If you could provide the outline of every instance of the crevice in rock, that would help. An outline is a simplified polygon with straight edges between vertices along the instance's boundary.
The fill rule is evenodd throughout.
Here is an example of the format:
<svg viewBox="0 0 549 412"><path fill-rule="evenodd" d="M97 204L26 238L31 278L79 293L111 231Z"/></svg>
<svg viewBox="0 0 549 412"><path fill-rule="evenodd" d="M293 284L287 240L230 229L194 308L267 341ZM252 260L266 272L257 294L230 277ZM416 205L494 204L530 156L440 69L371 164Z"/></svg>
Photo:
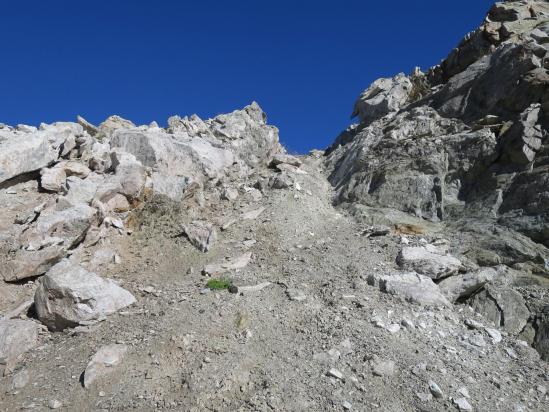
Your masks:
<svg viewBox="0 0 549 412"><path fill-rule="evenodd" d="M6 189L19 184L24 183L35 180L35 181L39 181L40 177L40 171L36 170L31 172L25 173L4 181L0 185L0 189Z"/></svg>

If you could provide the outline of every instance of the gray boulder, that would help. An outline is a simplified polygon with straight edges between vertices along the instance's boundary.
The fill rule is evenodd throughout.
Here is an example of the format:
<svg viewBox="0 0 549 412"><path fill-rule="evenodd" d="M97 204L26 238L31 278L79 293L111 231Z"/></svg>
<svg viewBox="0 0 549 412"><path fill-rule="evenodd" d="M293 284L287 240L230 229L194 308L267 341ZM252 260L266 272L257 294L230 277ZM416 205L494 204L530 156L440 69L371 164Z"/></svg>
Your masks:
<svg viewBox="0 0 549 412"><path fill-rule="evenodd" d="M34 297L35 306L38 318L51 330L58 331L70 327L75 327L82 323L100 319L134 303L135 299L131 293L117 285L114 281L102 278L67 260L63 260L52 268L39 280L39 284Z"/></svg>
<svg viewBox="0 0 549 412"><path fill-rule="evenodd" d="M397 257L397 262L400 267L405 270L411 270L429 277L433 279L438 279L447 277L456 274L462 265L459 259L445 253L435 246L430 245L425 246L411 247L403 247Z"/></svg>
<svg viewBox="0 0 549 412"><path fill-rule="evenodd" d="M379 275L375 274L369 275L367 280L370 285L379 287L380 291L393 295L398 296L407 301L422 305L437 306L443 306L450 307L451 303L448 300L441 292L436 284L430 278L414 272L408 272L406 273L397 273L390 275Z"/></svg>
<svg viewBox="0 0 549 412"><path fill-rule="evenodd" d="M484 289L469 299L469 303L472 307L495 325L512 334L517 334L521 332L527 323L530 313L521 294L509 286L487 284Z"/></svg>

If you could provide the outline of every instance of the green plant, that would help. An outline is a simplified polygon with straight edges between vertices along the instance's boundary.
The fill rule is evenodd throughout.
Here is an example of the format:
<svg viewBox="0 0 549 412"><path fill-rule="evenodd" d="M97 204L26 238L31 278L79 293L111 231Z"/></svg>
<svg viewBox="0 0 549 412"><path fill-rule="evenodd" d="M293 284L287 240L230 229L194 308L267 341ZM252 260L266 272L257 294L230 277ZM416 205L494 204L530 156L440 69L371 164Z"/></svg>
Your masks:
<svg viewBox="0 0 549 412"><path fill-rule="evenodd" d="M227 289L231 286L232 282L226 279L209 279L206 285L209 289L214 290L222 290Z"/></svg>

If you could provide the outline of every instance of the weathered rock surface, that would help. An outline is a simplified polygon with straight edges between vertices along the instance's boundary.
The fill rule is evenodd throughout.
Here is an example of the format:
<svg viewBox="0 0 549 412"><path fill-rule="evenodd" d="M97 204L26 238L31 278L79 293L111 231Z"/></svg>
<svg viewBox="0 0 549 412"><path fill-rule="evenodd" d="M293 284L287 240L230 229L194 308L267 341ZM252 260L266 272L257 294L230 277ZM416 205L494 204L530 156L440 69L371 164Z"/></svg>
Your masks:
<svg viewBox="0 0 549 412"><path fill-rule="evenodd" d="M15 363L18 356L22 354L36 346L38 342L38 333L40 329L37 323L29 320L9 319L0 319L0 360L9 367ZM3 375L0 372L0 377Z"/></svg>
<svg viewBox="0 0 549 412"><path fill-rule="evenodd" d="M186 225L183 225L183 230L185 234L191 243L198 249L203 252L207 252L211 247L217 238L217 233L213 225L207 223L198 221L194 221Z"/></svg>
<svg viewBox="0 0 549 412"><path fill-rule="evenodd" d="M413 270L419 273L434 279L438 279L447 277L457 273L461 266L461 262L455 257L446 254L435 246L431 245L416 247L403 247L397 258L397 262L402 269L407 270Z"/></svg>
<svg viewBox="0 0 549 412"><path fill-rule="evenodd" d="M135 299L131 293L117 285L114 281L102 278L67 260L65 260L52 267L40 280L35 295L35 306L38 317L50 330L63 330L68 327L74 327L83 322L96 320L106 316L134 303Z"/></svg>
<svg viewBox="0 0 549 412"><path fill-rule="evenodd" d="M370 275L368 278L368 284L378 286L381 291L393 295L399 296L405 300L423 305L442 306L450 306L450 302L441 292L436 284L430 278L414 272L408 272L406 273L398 273L391 275Z"/></svg>
<svg viewBox="0 0 549 412"><path fill-rule="evenodd" d="M128 349L127 345L119 344L112 344L101 347L93 356L85 369L83 383L84 387L88 388L96 380L105 376L112 372L117 365L120 364Z"/></svg>

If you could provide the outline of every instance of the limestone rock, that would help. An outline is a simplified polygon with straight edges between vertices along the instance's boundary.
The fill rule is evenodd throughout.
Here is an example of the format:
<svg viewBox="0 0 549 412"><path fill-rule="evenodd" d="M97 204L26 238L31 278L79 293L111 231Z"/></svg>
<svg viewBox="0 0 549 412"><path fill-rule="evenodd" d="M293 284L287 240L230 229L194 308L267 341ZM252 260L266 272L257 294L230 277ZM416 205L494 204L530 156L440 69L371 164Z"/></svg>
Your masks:
<svg viewBox="0 0 549 412"><path fill-rule="evenodd" d="M392 275L369 275L368 279L368 283L374 286L378 286L381 291L393 295L398 296L405 300L423 305L442 306L451 306L450 302L441 292L436 284L430 278L414 272L396 273Z"/></svg>
<svg viewBox="0 0 549 412"><path fill-rule="evenodd" d="M4 319L0 319L0 358L9 366L13 365L16 361L18 356L22 354L36 346L38 342L38 333L40 329L38 324L35 321L14 319L15 320Z"/></svg>
<svg viewBox="0 0 549 412"><path fill-rule="evenodd" d="M377 80L367 89L362 93L356 102L353 110L352 117L359 116L362 123L368 124L390 113L398 111L409 99L409 95L412 89L412 83L402 72L393 78L382 78Z"/></svg>
<svg viewBox="0 0 549 412"><path fill-rule="evenodd" d="M184 233L191 243L198 249L203 252L207 252L211 247L217 238L217 233L213 225L200 221L194 221L186 225L183 225L183 229Z"/></svg>
<svg viewBox="0 0 549 412"><path fill-rule="evenodd" d="M409 270L413 270L419 273L434 279L438 279L447 277L456 274L461 266L461 262L456 258L450 255L446 255L443 251L432 245L415 247L403 247L397 258L397 262L402 269Z"/></svg>
<svg viewBox="0 0 549 412"><path fill-rule="evenodd" d="M247 266L250 261L252 256L252 252L248 252L236 257L230 258L223 262L215 264L210 264L205 266L202 272L207 275L212 276L217 276L232 270L238 270L243 268Z"/></svg>
<svg viewBox="0 0 549 412"><path fill-rule="evenodd" d="M41 170L41 187L45 190L55 192L60 192L65 189L66 173L63 167L56 166L51 168L45 168Z"/></svg>
<svg viewBox="0 0 549 412"><path fill-rule="evenodd" d="M35 305L38 318L51 330L62 330L68 327L76 327L82 322L95 320L113 313L122 308L132 304L135 300L131 293L122 288L110 279L104 279L65 259L53 267L39 280L39 285L35 294Z"/></svg>
<svg viewBox="0 0 549 412"><path fill-rule="evenodd" d="M112 372L116 366L120 364L129 348L125 345L121 344L112 344L110 345L105 345L98 350L91 359L84 372L84 377L83 381L84 387L89 388L92 383L96 380L99 379Z"/></svg>

